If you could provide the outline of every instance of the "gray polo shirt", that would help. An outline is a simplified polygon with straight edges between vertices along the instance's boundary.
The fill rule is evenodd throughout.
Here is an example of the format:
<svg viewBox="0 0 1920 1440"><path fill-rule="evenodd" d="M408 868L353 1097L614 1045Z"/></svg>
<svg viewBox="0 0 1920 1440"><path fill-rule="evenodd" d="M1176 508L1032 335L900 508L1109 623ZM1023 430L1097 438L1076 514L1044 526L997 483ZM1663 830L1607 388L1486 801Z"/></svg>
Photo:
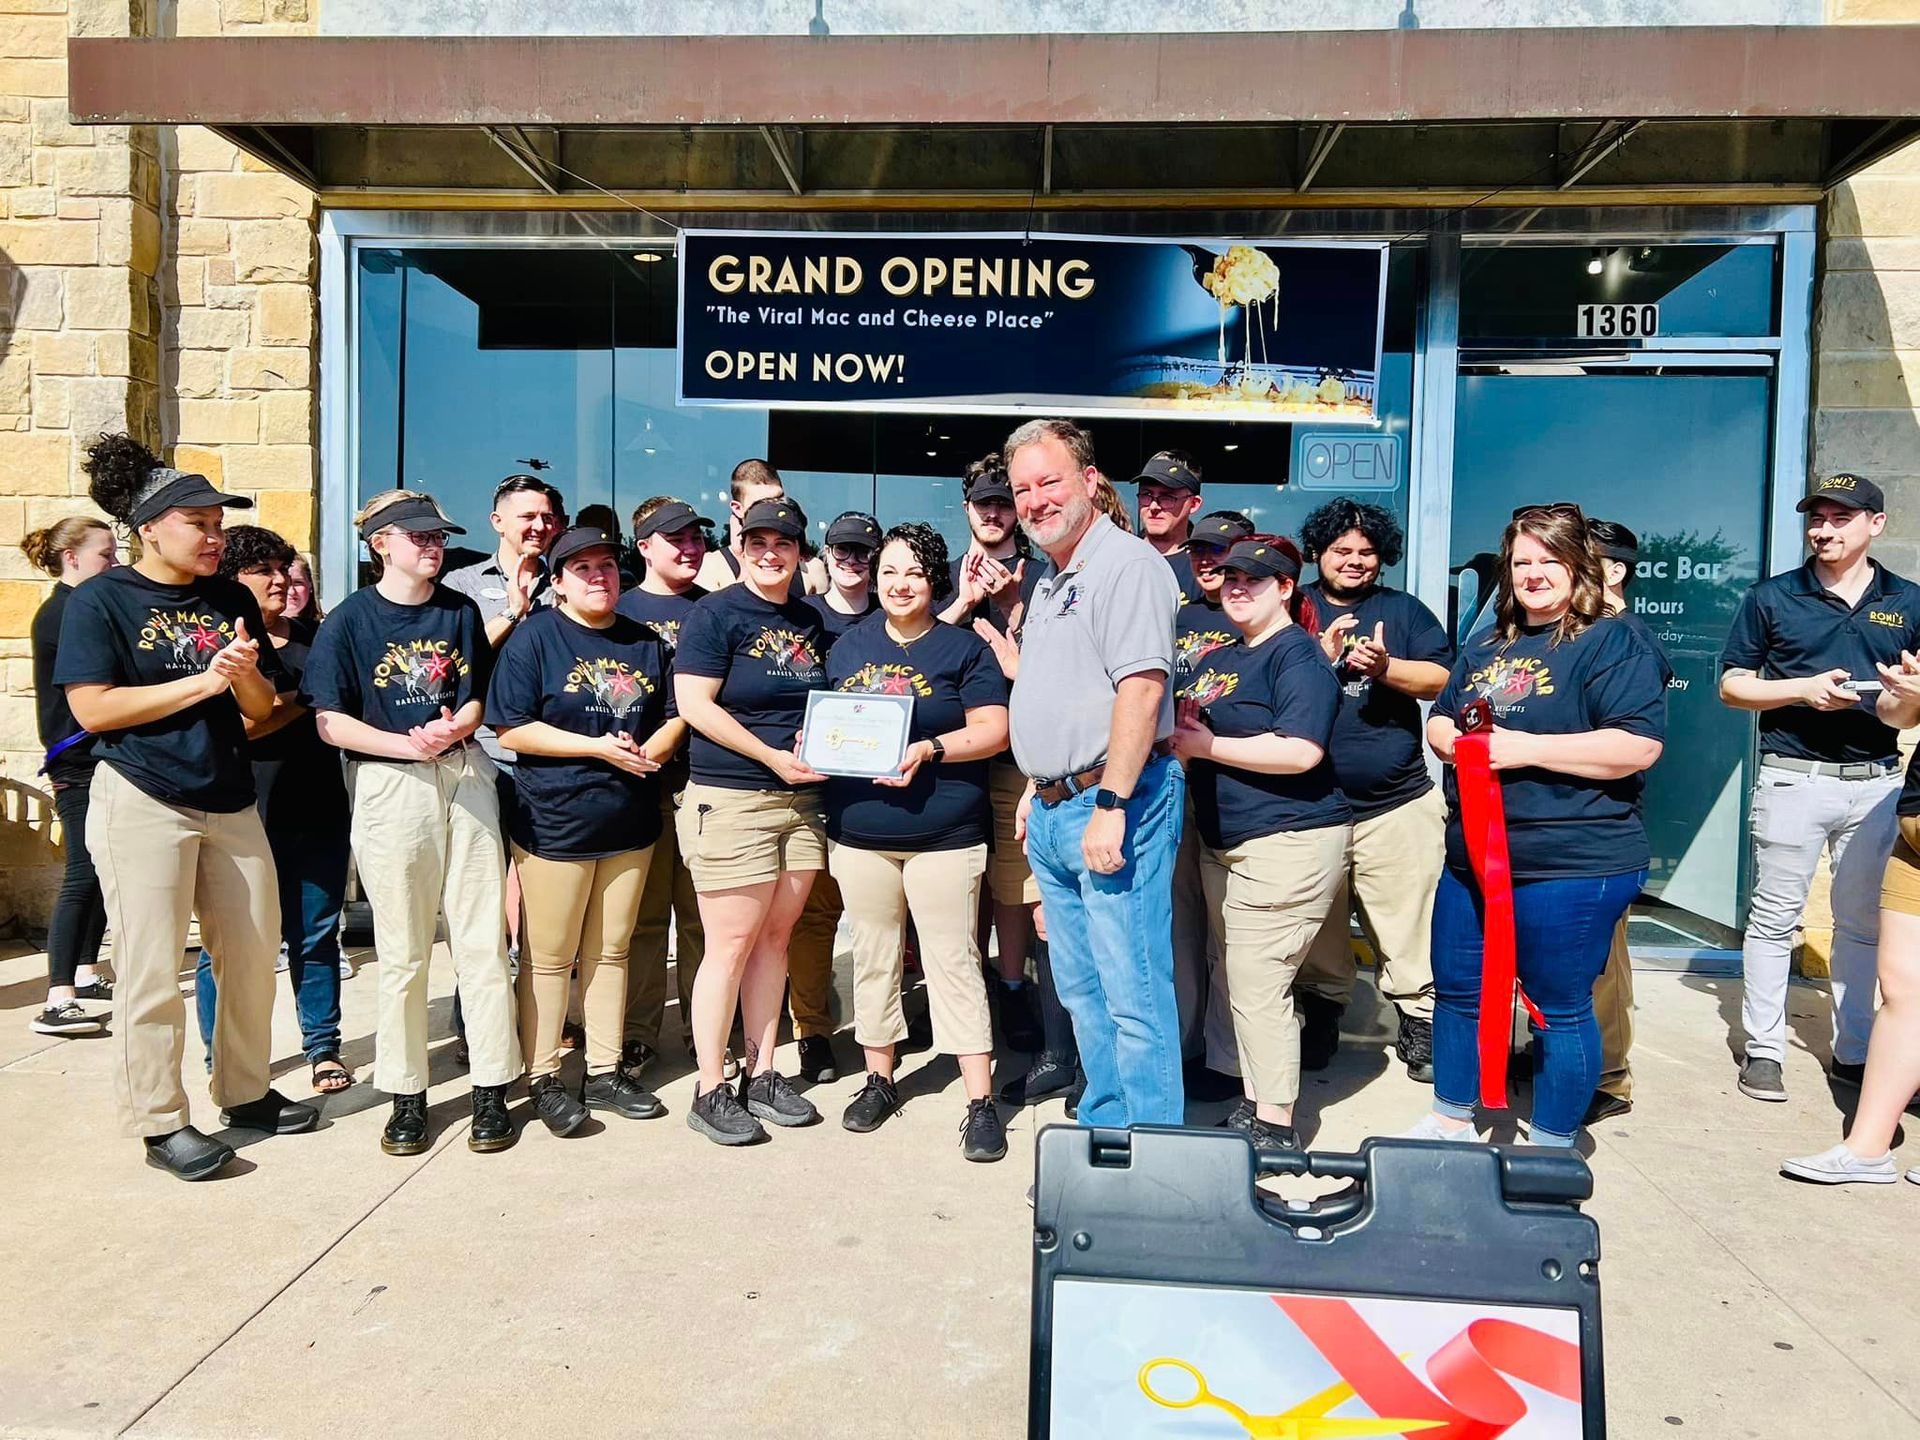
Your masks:
<svg viewBox="0 0 1920 1440"><path fill-rule="evenodd" d="M498 562L497 549L495 554L480 562L445 573L440 578L442 584L474 600L485 622L505 613L508 581ZM484 724L475 736L488 756L498 764L510 766L516 763L516 755L501 748L493 727ZM554 592L543 562L541 574L535 586L535 603L553 604Z"/></svg>
<svg viewBox="0 0 1920 1440"><path fill-rule="evenodd" d="M1017 764L1028 777L1056 779L1102 764L1107 756L1113 702L1120 680L1151 670L1172 675L1177 588L1169 563L1145 541L1125 533L1105 517L1097 515L1065 568L1040 581L1027 608L1020 648L1020 665L1010 704L1011 744ZM1168 683L1156 738L1173 733L1174 695Z"/></svg>

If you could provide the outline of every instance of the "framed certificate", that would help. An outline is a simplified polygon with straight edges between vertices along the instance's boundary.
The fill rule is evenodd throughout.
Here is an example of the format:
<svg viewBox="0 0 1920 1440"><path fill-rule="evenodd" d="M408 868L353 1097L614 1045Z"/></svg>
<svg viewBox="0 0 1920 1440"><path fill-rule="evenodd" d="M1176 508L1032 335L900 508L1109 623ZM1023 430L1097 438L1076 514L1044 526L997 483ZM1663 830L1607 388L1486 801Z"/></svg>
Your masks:
<svg viewBox="0 0 1920 1440"><path fill-rule="evenodd" d="M899 774L908 745L914 704L913 696L817 690L809 693L804 721L801 760L819 773L832 776L870 779Z"/></svg>

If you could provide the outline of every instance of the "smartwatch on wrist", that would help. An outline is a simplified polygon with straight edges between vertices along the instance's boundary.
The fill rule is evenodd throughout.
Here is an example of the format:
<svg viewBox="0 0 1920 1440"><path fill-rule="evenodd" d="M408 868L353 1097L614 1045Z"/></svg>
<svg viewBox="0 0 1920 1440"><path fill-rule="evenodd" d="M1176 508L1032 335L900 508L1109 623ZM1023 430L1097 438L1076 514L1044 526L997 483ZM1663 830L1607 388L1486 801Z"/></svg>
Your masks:
<svg viewBox="0 0 1920 1440"><path fill-rule="evenodd" d="M1104 810L1116 810L1123 809L1128 797L1121 796L1111 789L1103 787L1097 790L1095 794L1095 804L1097 808Z"/></svg>
<svg viewBox="0 0 1920 1440"><path fill-rule="evenodd" d="M942 761L945 757L946 749L940 737L934 736L927 739L932 753L928 757L929 763Z"/></svg>

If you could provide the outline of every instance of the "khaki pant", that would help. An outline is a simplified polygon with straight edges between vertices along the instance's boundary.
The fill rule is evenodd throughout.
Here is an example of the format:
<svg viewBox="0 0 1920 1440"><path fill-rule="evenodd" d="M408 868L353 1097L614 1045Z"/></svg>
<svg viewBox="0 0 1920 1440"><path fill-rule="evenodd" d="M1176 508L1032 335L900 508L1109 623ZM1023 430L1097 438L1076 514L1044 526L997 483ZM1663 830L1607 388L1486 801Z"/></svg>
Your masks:
<svg viewBox="0 0 1920 1440"><path fill-rule="evenodd" d="M372 908L379 968L379 998L374 1085L391 1094L416 1094L428 1089L428 970L437 916L444 915L470 1050L473 1085L507 1085L522 1073L504 931L505 852L501 841L494 767L477 745L469 743L432 761L413 763L362 758L351 766L352 839L360 885Z"/></svg>
<svg viewBox="0 0 1920 1440"><path fill-rule="evenodd" d="M989 877L993 902L1004 905L1034 905L1040 902L1039 887L1032 874L1023 845L1015 836L1018 803L1024 793L1027 777L1012 763L991 763L988 770L989 798L994 828Z"/></svg>
<svg viewBox="0 0 1920 1440"><path fill-rule="evenodd" d="M688 782L676 817L678 848L701 894L771 882L786 871L824 870L827 850L821 788L749 790Z"/></svg>
<svg viewBox="0 0 1920 1440"><path fill-rule="evenodd" d="M832 1012L834 943L843 908L841 888L827 869L817 873L804 907L790 936L788 950L789 1002L795 1038L832 1035L836 1027Z"/></svg>
<svg viewBox="0 0 1920 1440"><path fill-rule="evenodd" d="M1632 1087L1629 1057L1633 1033L1632 1013L1634 1006L1632 970L1627 942L1627 918L1623 915L1615 927L1605 969L1595 984L1593 998L1601 1035L1602 1067L1596 1089L1625 1101L1631 1101Z"/></svg>
<svg viewBox="0 0 1920 1440"><path fill-rule="evenodd" d="M1435 894L1444 860L1445 808L1437 786L1424 795L1383 814L1354 823L1351 848L1327 921L1312 945L1299 978L1302 988L1344 1006L1352 996L1356 964L1348 925L1350 909L1356 912L1375 953L1380 992L1404 1014L1431 1021L1433 1005L1430 932Z"/></svg>
<svg viewBox="0 0 1920 1440"><path fill-rule="evenodd" d="M560 1070L562 1033L567 1014L575 957L579 963L586 1034L586 1067L589 1074L611 1073L618 1065L624 1028L628 954L653 847L596 859L543 859L515 846L514 853L520 871L525 922L522 931L523 961L518 980L520 1043L532 1078L550 1075Z"/></svg>
<svg viewBox="0 0 1920 1440"><path fill-rule="evenodd" d="M896 1044L909 1034L900 995L908 915L916 926L936 1051L957 1055L992 1053L991 1023L974 922L987 863L987 847L915 852L874 851L835 843L829 849L829 867L848 903L854 962L855 1037L860 1045L877 1048Z"/></svg>
<svg viewBox="0 0 1920 1440"><path fill-rule="evenodd" d="M690 1035L692 988L704 950L704 935L693 878L680 856L675 827L679 795L667 795L662 800L663 829L652 850L628 957L625 1039L663 1048L670 916L676 945L675 972L681 1030Z"/></svg>
<svg viewBox="0 0 1920 1440"><path fill-rule="evenodd" d="M1204 890L1200 860L1202 846L1192 808L1189 802L1176 859L1172 884L1174 988L1180 1019L1181 1052L1184 1059L1202 1055L1207 1067L1221 1074L1240 1074L1224 960Z"/></svg>
<svg viewBox="0 0 1920 1440"><path fill-rule="evenodd" d="M1209 905L1224 947L1229 995L1242 1070L1257 1102L1286 1106L1298 1098L1300 1069L1299 1029L1294 1012L1292 986L1308 949L1330 912L1351 842L1350 826L1341 825L1261 837L1225 850L1203 847L1202 874Z"/></svg>
<svg viewBox="0 0 1920 1440"><path fill-rule="evenodd" d="M158 802L104 763L93 780L85 841L98 873L113 934L119 1062L112 1077L123 1134L143 1138L167 1134L190 1124L189 1103L180 1079L186 1013L179 978L192 914L197 909L219 996L212 1042L211 1097L222 1109L260 1099L268 1090L272 1013L280 922L276 873L258 811L251 805L232 814L198 811Z"/></svg>

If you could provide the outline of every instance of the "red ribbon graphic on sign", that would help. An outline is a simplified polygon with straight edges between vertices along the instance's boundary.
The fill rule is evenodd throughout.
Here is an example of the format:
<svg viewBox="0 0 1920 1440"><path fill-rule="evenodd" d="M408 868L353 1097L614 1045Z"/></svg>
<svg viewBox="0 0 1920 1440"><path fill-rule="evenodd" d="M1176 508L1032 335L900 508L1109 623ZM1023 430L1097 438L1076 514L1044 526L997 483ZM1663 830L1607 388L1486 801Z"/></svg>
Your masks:
<svg viewBox="0 0 1920 1440"><path fill-rule="evenodd" d="M1507 1109L1507 1073L1514 999L1517 993L1535 1024L1544 1028L1544 1018L1519 987L1511 868L1501 786L1491 766L1490 745L1493 725L1491 707L1481 698L1461 708L1462 731L1454 745L1462 827L1468 856L1483 899L1483 944L1482 985L1478 1017L1480 1103L1488 1108Z"/></svg>
<svg viewBox="0 0 1920 1440"><path fill-rule="evenodd" d="M1273 1299L1374 1413L1441 1422L1439 1427L1420 1431L1421 1440L1495 1440L1529 1415L1528 1401L1509 1381L1509 1377L1578 1404L1582 1395L1579 1348L1574 1344L1517 1322L1491 1318L1474 1319L1427 1362L1428 1384L1415 1375L1347 1300L1319 1297L1274 1295Z"/></svg>

